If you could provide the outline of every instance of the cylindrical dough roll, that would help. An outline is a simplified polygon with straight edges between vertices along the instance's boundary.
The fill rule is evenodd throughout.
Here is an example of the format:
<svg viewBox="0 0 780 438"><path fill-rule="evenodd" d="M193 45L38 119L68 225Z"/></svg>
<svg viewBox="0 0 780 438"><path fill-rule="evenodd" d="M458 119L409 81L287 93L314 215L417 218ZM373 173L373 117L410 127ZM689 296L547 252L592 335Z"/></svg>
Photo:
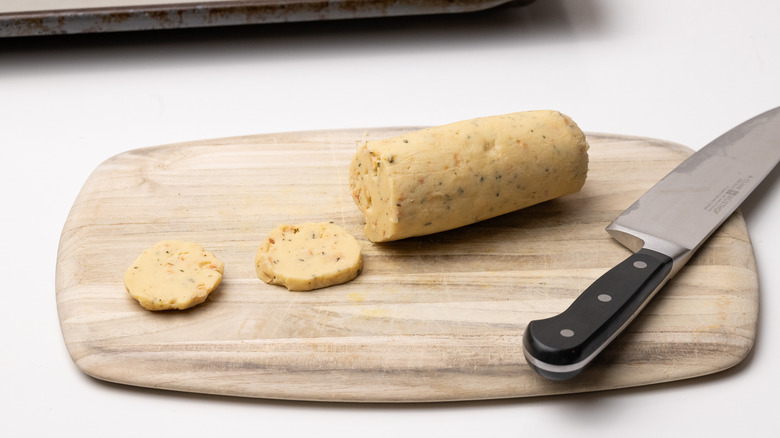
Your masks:
<svg viewBox="0 0 780 438"><path fill-rule="evenodd" d="M360 145L350 165L350 187L354 200L366 219L365 234L371 241L381 242L434 233L474 223L578 191L584 185L588 168L588 146L584 134L570 118L556 111L523 112L480 118L424 129L388 139L366 142Z"/></svg>

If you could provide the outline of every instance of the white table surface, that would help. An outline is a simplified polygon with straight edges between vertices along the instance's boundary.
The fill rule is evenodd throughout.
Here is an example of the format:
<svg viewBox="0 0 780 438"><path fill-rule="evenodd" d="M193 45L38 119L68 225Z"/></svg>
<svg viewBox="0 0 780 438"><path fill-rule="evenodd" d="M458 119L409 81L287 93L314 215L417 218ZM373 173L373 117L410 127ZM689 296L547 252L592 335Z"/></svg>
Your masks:
<svg viewBox="0 0 780 438"><path fill-rule="evenodd" d="M585 131L647 136L673 141L697 149L740 122L780 104L780 3L775 1L538 0L528 7L503 9L475 15L262 26L226 29L0 41L0 134L3 200L0 264L4 284L0 317L0 404L0 436L156 436L176 432L189 437L238 432L267 436L381 437L414 436L620 436L764 436L777 428L777 407L771 394L780 389L780 273L779 264L780 184L777 168L743 207L756 254L761 288L759 330L754 350L744 362L727 372L683 382L588 394L510 400L419 405L370 405L305 403L195 395L128 387L100 382L81 373L68 356L60 331L54 295L54 273L59 235L73 201L90 172L105 159L130 149L190 140L282 131L380 126L440 124L473 117L540 108L557 109L572 116Z"/></svg>

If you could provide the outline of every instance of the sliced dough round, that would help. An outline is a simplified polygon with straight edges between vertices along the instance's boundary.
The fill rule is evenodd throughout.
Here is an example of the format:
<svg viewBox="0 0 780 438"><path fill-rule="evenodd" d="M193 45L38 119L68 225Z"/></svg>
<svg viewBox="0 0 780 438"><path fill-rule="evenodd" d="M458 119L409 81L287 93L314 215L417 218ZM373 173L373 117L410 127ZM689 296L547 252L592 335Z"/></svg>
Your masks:
<svg viewBox="0 0 780 438"><path fill-rule="evenodd" d="M224 263L202 247L196 243L173 240L168 240L160 242L143 252L125 272L124 281L127 290L145 309L152 310L186 309L204 302L208 296L220 283L224 272Z"/></svg>
<svg viewBox="0 0 780 438"><path fill-rule="evenodd" d="M344 283L353 279L359 274L362 268L361 248L356 239L342 228L332 223L306 223L298 225L281 225L272 231L266 240L261 243L255 258L256 271L259 278L269 284L283 285L292 291L307 291Z"/></svg>

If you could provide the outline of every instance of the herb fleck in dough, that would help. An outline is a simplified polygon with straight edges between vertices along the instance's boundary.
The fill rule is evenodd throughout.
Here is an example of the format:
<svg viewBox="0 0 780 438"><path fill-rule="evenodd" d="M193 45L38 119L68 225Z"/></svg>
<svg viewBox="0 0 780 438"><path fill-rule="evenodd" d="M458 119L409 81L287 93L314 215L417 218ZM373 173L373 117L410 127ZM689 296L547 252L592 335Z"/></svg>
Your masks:
<svg viewBox="0 0 780 438"><path fill-rule="evenodd" d="M340 227L331 223L305 223L298 225L281 225L272 231L266 240L261 243L255 258L255 266L258 277L266 283L286 286L290 291L308 291L347 282L355 278L362 269L361 247L355 238Z"/></svg>
<svg viewBox="0 0 780 438"><path fill-rule="evenodd" d="M124 281L127 292L145 308L152 311L175 309L186 309L203 303L209 295L220 284L224 270L224 263L202 247L196 243L173 240L167 240L160 242L143 252L125 272Z"/></svg>

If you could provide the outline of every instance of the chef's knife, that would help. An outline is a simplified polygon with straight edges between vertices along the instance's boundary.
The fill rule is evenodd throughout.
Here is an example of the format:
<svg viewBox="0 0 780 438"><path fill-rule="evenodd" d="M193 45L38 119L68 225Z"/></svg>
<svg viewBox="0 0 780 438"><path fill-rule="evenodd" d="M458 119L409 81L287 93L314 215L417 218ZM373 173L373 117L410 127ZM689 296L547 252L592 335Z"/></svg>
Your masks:
<svg viewBox="0 0 780 438"><path fill-rule="evenodd" d="M641 197L606 228L612 237L633 251L632 255L595 281L562 313L547 319L531 321L524 332L523 344L526 361L541 375L552 380L564 380L579 374L633 319L666 282L677 273L702 244L736 209L751 192L770 172L780 160L780 106L757 116L730 130L688 158Z"/></svg>

